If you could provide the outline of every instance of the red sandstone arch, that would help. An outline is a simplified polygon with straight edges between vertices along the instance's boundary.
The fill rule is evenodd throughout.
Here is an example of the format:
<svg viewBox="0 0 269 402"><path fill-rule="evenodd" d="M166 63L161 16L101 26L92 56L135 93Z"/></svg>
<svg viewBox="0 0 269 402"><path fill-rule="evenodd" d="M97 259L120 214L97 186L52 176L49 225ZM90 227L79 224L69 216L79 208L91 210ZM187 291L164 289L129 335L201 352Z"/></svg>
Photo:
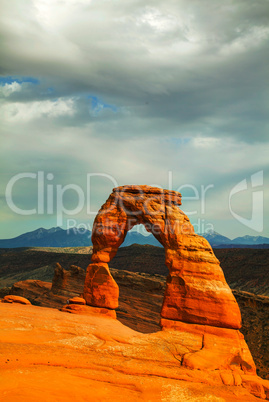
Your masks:
<svg viewBox="0 0 269 402"><path fill-rule="evenodd" d="M206 239L195 234L193 227L188 218L178 207L181 203L181 195L177 192L146 186L123 186L114 189L106 202L101 208L94 222L92 237L93 247L92 263L87 268L84 291L84 297L88 305L113 309L117 308L119 291L116 283L109 272L108 264L113 257L124 240L127 233L134 225L143 224L157 239L165 247L166 264L169 270L161 314L162 320L160 325L165 326L167 320L177 320L190 323L204 324L227 328L241 328L241 314L236 301L225 279L219 263Z"/></svg>

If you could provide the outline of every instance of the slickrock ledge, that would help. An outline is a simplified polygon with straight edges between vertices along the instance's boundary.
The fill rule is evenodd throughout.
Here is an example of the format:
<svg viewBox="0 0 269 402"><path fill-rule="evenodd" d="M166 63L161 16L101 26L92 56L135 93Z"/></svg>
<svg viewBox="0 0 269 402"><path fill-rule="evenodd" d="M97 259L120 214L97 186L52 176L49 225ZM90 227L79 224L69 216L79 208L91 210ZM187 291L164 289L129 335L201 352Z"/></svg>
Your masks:
<svg viewBox="0 0 269 402"><path fill-rule="evenodd" d="M115 310L112 310L104 308L93 307L74 303L63 306L60 310L60 311L69 313L73 314L90 315L102 316L109 317L115 319L116 319L116 314Z"/></svg>
<svg viewBox="0 0 269 402"><path fill-rule="evenodd" d="M31 304L29 300L24 297L19 296L15 295L7 295L0 301L3 303L17 303L25 305L30 304Z"/></svg>
<svg viewBox="0 0 269 402"><path fill-rule="evenodd" d="M157 401L169 402L174 401L184 401L205 402L209 400L218 402L259 401L261 397L269 399L269 381L263 380L256 376L253 369L239 359L235 359L229 364L228 347L213 357L216 335L209 336L204 345L201 335L195 325L182 323L182 329L161 331L151 334L142 334L132 330L111 317L93 314L84 315L76 314L67 314L54 309L25 305L0 303L0 401L27 401L38 400L42 402L53 400L60 402L70 402L76 400L120 402ZM199 361L200 367L204 360L201 355L203 349L212 366L202 369L195 365ZM218 339L227 341L227 332L238 331L218 329L221 335ZM249 362L247 354L243 358L245 362ZM197 355L195 364L190 360ZM234 338L234 351L238 347ZM233 342L228 340L230 347Z"/></svg>

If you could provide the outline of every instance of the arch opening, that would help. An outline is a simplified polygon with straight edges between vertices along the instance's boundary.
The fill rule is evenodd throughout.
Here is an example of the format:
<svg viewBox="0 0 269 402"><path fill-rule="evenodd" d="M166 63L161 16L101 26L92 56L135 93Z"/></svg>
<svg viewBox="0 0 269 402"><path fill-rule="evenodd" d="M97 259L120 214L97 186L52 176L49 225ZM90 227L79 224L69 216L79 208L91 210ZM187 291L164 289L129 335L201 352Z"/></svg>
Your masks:
<svg viewBox="0 0 269 402"><path fill-rule="evenodd" d="M120 246L120 248L125 247L131 246L133 244L145 245L149 245L157 247L163 247L163 246L160 242L151 232L147 230L145 224L141 223L137 223L131 228L133 229L128 230L124 239L124 240Z"/></svg>
<svg viewBox="0 0 269 402"><path fill-rule="evenodd" d="M163 246L151 235L145 237L141 237L147 233L143 224L136 224L127 234L124 241L109 264L111 273L119 288L119 305L116 311L118 320L127 326L137 331L144 333L151 333L159 331L160 316L164 294L166 278L168 270L165 264L165 255Z"/></svg>

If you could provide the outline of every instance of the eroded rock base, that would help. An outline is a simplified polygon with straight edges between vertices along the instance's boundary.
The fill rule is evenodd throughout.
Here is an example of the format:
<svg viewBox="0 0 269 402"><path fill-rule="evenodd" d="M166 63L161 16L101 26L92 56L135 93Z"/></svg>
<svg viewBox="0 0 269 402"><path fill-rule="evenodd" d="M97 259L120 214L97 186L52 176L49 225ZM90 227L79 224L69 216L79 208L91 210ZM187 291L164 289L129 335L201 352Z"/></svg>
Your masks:
<svg viewBox="0 0 269 402"><path fill-rule="evenodd" d="M117 318L115 310L113 310L105 308L91 307L91 306L74 303L73 303L63 306L60 310L60 311L69 313L74 314L88 315L92 315L108 317L115 319Z"/></svg>
<svg viewBox="0 0 269 402"><path fill-rule="evenodd" d="M160 325L164 331L174 331L178 336L182 336L182 343L186 342L187 339L193 342L188 353L183 353L181 360L182 366L192 369L207 370L225 369L240 370L247 373L256 374L256 367L243 336L240 331L236 330L216 327L206 325L190 324L178 321L161 319Z"/></svg>
<svg viewBox="0 0 269 402"><path fill-rule="evenodd" d="M87 304L91 306L98 307L102 307L112 309L118 308L119 289L117 284L113 278L106 263L93 263L88 266L86 274L84 290L84 298Z"/></svg>

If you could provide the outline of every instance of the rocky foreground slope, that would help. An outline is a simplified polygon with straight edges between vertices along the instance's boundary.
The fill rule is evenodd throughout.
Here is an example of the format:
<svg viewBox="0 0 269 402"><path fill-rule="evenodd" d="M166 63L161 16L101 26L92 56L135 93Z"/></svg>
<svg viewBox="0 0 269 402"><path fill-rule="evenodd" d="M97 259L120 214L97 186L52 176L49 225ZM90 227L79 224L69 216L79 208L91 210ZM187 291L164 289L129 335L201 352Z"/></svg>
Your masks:
<svg viewBox="0 0 269 402"><path fill-rule="evenodd" d="M72 265L67 272L57 263L51 289L47 283L28 281L28 288L39 288L35 302L39 301L42 292L42 302L56 303L67 302L61 309L62 314L31 306L29 301L17 295L5 296L1 303L12 305L1 308L3 314L1 335L6 348L4 353L10 352L10 357L2 361L4 378L8 381L2 387L2 396L12 398L35 399L36 390L42 393L41 398L58 399L58 391L53 384L45 389L38 376L33 386L28 375L33 365L50 381L51 371L41 366L51 364L66 369L61 377L73 375L70 369L75 369L73 378L69 378L71 387L75 387L79 376L106 384L106 390L99 396L100 387L93 385L90 396L86 400L106 399L119 400L118 395L110 389L111 385L124 389L120 395L135 400L195 400L196 395L182 393L180 389L172 394L165 389L171 380L187 381L185 389L190 390L188 382L198 385L200 400L252 400L257 398L269 400L269 381L257 376L255 363L243 335L239 330L241 326L241 312L234 296L226 281L218 260L209 244L203 237L196 235L189 219L178 207L181 203L181 196L178 192L145 186L130 186L115 188L96 216L92 234L93 252L86 272L78 266ZM110 272L108 264L116 254L127 233L133 226L143 223L165 248L165 263L169 271L166 282L160 314L160 331L149 333L136 332L116 321L116 309L123 314L123 319L128 319L128 309L119 304L119 286ZM16 387L10 386L15 379L3 366L16 359L16 363L13 369L19 368L21 383L15 380ZM126 307L130 299L130 291L134 286L132 281L126 289ZM24 286L24 282L13 285L11 293L19 292ZM122 385L128 383L128 391L138 391L140 395L132 393L125 394L126 389ZM65 389L65 400L73 399L68 389ZM210 385L211 391L200 388L200 384ZM82 297L72 297L80 295L80 283L84 284ZM79 400L85 400L85 394L78 391ZM55 349L56 360L47 356ZM124 375L118 383L115 379L119 373ZM37 350L45 359L49 359L47 363L37 355ZM29 349L26 356L23 352L26 343ZM22 393L20 387L27 385L27 391ZM13 306L13 302L24 304L19 307ZM154 289L159 286L155 276ZM26 331L26 336L18 336L22 331ZM143 296L136 305L142 305ZM64 317L65 313L70 313L71 318ZM146 287L148 293L151 288L148 283Z"/></svg>
<svg viewBox="0 0 269 402"><path fill-rule="evenodd" d="M122 270L110 269L114 278L119 286L119 308L116 310L118 319L125 325L139 332L148 333L160 331L160 314L165 286L166 277L159 275L151 275L143 273L134 273ZM269 379L269 298L257 296L246 292L233 291L240 308L242 316L242 327L241 331L244 335L257 367L257 372L261 377ZM10 293L28 298L33 304L46 307L61 308L67 301L71 297L78 296L83 293L85 275L85 271L78 267L74 266L65 269L57 264L54 277L52 283L35 280L29 280L17 282L11 289Z"/></svg>
<svg viewBox="0 0 269 402"><path fill-rule="evenodd" d="M0 401L56 401L60 402L77 401L160 401L167 402L176 401L215 402L254 401L269 398L269 383L257 377L252 367L233 361L233 369L228 369L231 348L236 348L238 339L229 339L224 332L233 330L220 329L219 340L223 340L222 349L214 350L215 337L209 333L203 337L196 328L179 328L175 331L171 329L150 334L142 334L127 327L118 321L106 315L107 311L87 306L81 306L88 309L81 314L70 314L53 309L26 305L0 303ZM246 349L239 352L245 361L251 362ZM205 360L207 368L200 369Z"/></svg>

